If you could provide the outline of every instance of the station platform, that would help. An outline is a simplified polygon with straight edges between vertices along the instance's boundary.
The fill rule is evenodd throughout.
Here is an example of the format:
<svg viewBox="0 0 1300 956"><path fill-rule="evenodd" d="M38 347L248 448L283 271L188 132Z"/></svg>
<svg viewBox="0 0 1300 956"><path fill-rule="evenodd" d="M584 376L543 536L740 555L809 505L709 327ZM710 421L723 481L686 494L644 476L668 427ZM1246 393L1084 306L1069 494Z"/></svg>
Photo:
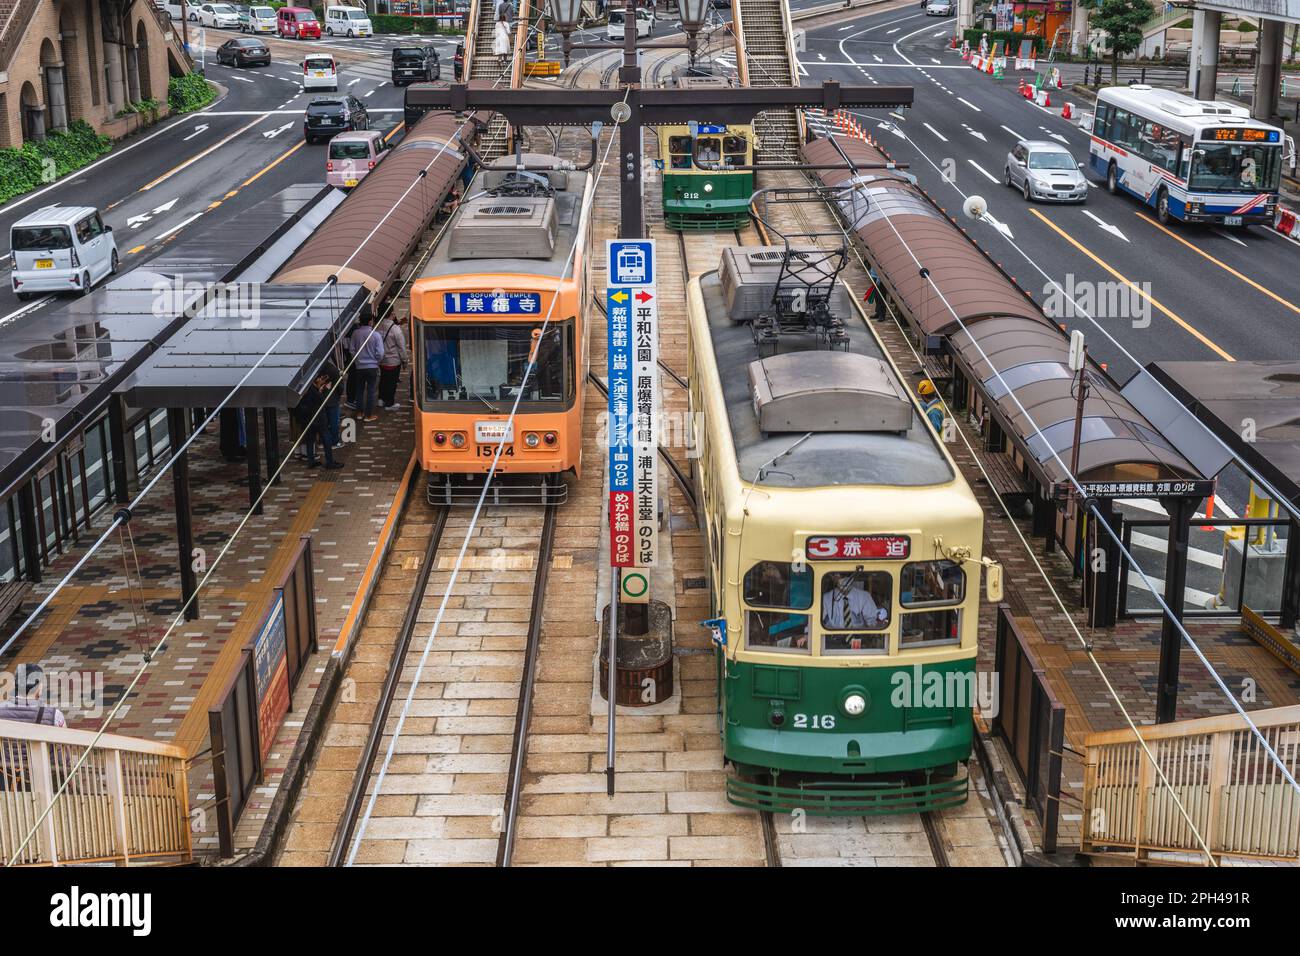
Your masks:
<svg viewBox="0 0 1300 956"><path fill-rule="evenodd" d="M263 779L249 799L236 830L236 847L250 847L256 840L322 671L348 614L411 457L409 400L403 409L380 411L378 422L357 424L354 440L335 452L344 467L338 470L307 469L282 440L282 453L288 456L279 484L268 487L262 516L252 516L198 595L199 618L179 625L108 729L111 733L169 742L183 747L191 762L190 786L194 851L199 858L215 852L217 844L208 711L223 689L272 598L272 588L295 557L301 535L311 536L318 643L269 755ZM39 663L46 672L104 673L103 697L65 711L69 728L97 730L142 664L143 654L157 643L182 607L172 482L164 478L136 510L130 524L132 537L107 541L0 662L0 669L11 672L20 664ZM213 561L248 510L245 464L222 460L215 424L189 448L194 543ZM34 588L29 607L49 592L113 517L109 507ZM16 615L0 634L2 643L25 618ZM280 412L281 436L289 435L286 413Z"/></svg>

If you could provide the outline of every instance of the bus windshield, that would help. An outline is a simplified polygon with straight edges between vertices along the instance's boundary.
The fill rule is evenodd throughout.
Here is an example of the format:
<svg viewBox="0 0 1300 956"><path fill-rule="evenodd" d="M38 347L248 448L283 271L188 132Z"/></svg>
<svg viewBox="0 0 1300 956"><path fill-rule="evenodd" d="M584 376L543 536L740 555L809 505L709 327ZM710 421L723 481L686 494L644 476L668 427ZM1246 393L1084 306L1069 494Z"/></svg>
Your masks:
<svg viewBox="0 0 1300 956"><path fill-rule="evenodd" d="M566 402L572 389L566 358L571 350L572 323L551 323L541 338L536 357L536 366L529 375L523 395L519 396L536 331L541 329L540 325L517 323L493 325L420 323L425 373L423 395L425 402L447 402L470 403L497 411L509 411L518 396L522 402Z"/></svg>
<svg viewBox="0 0 1300 956"><path fill-rule="evenodd" d="M1272 144L1223 143L1197 142L1193 156L1189 186L1192 190L1275 191L1279 188L1282 162L1281 146Z"/></svg>

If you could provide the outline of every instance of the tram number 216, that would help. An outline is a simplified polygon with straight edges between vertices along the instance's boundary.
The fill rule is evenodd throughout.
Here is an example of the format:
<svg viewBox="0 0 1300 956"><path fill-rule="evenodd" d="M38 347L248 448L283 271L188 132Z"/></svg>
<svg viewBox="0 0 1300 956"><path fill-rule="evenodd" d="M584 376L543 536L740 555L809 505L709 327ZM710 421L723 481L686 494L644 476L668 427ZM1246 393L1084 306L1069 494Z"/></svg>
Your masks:
<svg viewBox="0 0 1300 956"><path fill-rule="evenodd" d="M836 716L832 714L811 714L795 713L793 717L793 728L798 729L818 729L833 730L836 725Z"/></svg>

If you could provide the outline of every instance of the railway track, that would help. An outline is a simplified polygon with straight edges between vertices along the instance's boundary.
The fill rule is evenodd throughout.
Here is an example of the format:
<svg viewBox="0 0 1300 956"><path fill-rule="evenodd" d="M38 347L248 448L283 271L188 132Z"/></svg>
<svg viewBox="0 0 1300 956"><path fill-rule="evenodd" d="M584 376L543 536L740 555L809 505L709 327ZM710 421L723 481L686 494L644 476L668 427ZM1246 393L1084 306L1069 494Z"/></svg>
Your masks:
<svg viewBox="0 0 1300 956"><path fill-rule="evenodd" d="M411 863L511 864L523 778L547 582L557 523L557 508L485 508L462 551L463 533L447 533L469 527L470 508L439 508L393 648L377 705L327 862L333 866L348 865L354 858ZM424 639L449 587L441 629L426 653ZM395 743L395 711L404 711L405 726ZM421 685L412 693L410 686L422 661ZM368 857L353 848L359 841L371 851ZM453 583L450 571L459 560L462 568ZM520 593L526 580L532 582L527 594Z"/></svg>

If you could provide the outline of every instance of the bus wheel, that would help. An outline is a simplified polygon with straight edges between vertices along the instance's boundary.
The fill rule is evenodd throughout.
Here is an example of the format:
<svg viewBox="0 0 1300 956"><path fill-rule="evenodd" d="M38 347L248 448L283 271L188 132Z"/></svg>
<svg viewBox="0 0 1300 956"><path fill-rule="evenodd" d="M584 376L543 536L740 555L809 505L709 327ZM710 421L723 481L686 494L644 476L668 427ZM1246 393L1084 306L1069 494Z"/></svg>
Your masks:
<svg viewBox="0 0 1300 956"><path fill-rule="evenodd" d="M1109 193L1114 194L1118 193L1118 180L1116 163L1113 160L1108 167L1106 184Z"/></svg>
<svg viewBox="0 0 1300 956"><path fill-rule="evenodd" d="M1166 190L1162 188L1158 194L1156 208L1158 221L1165 226L1170 222L1170 218L1168 194Z"/></svg>

